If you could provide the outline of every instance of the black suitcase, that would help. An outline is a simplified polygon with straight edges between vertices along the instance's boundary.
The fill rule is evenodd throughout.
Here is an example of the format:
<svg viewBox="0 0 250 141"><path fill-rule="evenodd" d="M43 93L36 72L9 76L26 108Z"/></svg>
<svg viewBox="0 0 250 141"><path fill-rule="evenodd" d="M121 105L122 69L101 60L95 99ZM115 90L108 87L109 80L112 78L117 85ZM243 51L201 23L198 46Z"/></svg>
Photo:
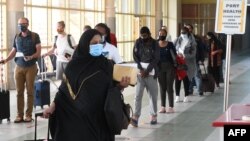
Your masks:
<svg viewBox="0 0 250 141"><path fill-rule="evenodd" d="M202 64L204 68L204 72L206 73L202 74L202 86L203 92L210 92L214 93L215 87L215 81L212 75L208 73L207 74L206 68L204 64Z"/></svg>
<svg viewBox="0 0 250 141"><path fill-rule="evenodd" d="M1 90L0 93L0 124L1 124L3 119L7 119L8 122L10 122L10 95L8 90Z"/></svg>
<svg viewBox="0 0 250 141"><path fill-rule="evenodd" d="M0 124L1 124L3 119L7 119L8 122L10 122L10 93L8 89L7 91L7 85L5 81L3 80L6 80L6 76L4 79L5 74L4 76L4 67L5 66L1 65L0 74L1 85L0 92ZM5 89L3 88L5 85Z"/></svg>
<svg viewBox="0 0 250 141"><path fill-rule="evenodd" d="M50 130L49 126L48 127L47 138L45 139L37 139L37 117L39 116L43 116L43 113L36 113L35 116L35 127L34 140L23 140L26 141L53 141L53 139L50 139L49 135L50 137ZM48 126L50 123L50 120L49 119L48 123L49 121Z"/></svg>
<svg viewBox="0 0 250 141"><path fill-rule="evenodd" d="M47 79L46 81L46 72L41 72L40 70L41 79L35 81L34 88L34 108L36 108L36 106L41 106L42 110L44 105L50 105L50 83ZM43 70L44 65L43 67L43 65L42 65L38 67L40 68L38 69ZM45 63L44 62L43 57L41 60L41 64Z"/></svg>

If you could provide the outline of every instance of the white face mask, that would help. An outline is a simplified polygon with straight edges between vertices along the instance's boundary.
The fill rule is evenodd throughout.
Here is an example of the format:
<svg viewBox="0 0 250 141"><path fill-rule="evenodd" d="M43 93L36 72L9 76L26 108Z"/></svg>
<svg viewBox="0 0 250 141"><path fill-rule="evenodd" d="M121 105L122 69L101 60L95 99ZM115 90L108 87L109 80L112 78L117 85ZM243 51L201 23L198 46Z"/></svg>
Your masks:
<svg viewBox="0 0 250 141"><path fill-rule="evenodd" d="M186 34L181 34L181 37L184 39L188 39L188 35Z"/></svg>

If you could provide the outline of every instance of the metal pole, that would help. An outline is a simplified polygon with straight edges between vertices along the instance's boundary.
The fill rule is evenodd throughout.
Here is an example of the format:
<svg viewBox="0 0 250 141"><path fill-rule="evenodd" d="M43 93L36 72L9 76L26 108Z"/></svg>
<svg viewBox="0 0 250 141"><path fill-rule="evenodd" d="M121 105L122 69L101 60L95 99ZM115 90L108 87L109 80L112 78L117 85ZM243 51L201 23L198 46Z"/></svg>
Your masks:
<svg viewBox="0 0 250 141"><path fill-rule="evenodd" d="M224 90L224 113L227 109L228 107L228 103L229 87L230 71L231 53L231 47L232 35L227 35L227 39L226 54L226 59L225 72L224 85L225 83Z"/></svg>

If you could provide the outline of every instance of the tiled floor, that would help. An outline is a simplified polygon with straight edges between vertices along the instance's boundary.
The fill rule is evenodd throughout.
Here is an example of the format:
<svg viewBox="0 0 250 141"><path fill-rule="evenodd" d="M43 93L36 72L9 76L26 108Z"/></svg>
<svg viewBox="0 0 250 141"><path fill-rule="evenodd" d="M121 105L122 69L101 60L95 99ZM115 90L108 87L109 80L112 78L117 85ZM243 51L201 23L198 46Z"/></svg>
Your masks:
<svg viewBox="0 0 250 141"><path fill-rule="evenodd" d="M124 141L128 140L133 141L219 141L219 130L211 126L212 121L216 119L223 111L223 83L220 89L216 90L214 94L209 94L209 93L202 97L197 96L196 93L191 98L192 102L188 103L175 103L175 107L176 113L172 114L158 114L158 120L159 124L155 125L149 125L148 104L148 98L146 92L143 100L143 104L142 115L140 119L138 128L129 127L128 130L124 130L120 136L116 136L116 141ZM249 78L250 74L250 51L248 50L243 53L236 53L232 55L231 79L232 83L230 86L229 101L229 105L233 103L250 103L250 88L249 86L250 82ZM34 123L22 123L20 124L8 123L4 120L0 127L0 141L19 141L33 139L34 135ZM46 137L47 127L47 119L38 118L38 137L42 138ZM133 106L133 99L135 92L135 87L129 87L124 91L125 101L129 103ZM11 120L13 121L15 117L16 103L15 91L11 91ZM51 98L53 98L57 88L51 83ZM35 111L39 111L41 110L38 106ZM160 108L160 99L158 102ZM59 85L58 81L55 85ZM183 90L181 95L183 97Z"/></svg>

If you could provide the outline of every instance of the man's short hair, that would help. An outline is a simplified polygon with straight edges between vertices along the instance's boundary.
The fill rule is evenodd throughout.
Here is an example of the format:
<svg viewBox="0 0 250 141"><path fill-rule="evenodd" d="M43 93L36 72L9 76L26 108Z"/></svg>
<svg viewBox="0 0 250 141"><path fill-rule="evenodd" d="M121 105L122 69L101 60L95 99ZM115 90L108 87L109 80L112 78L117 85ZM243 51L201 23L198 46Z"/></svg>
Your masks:
<svg viewBox="0 0 250 141"><path fill-rule="evenodd" d="M26 20L29 25L29 22L28 18L24 17L19 18L25 20Z"/></svg>
<svg viewBox="0 0 250 141"><path fill-rule="evenodd" d="M65 22L63 21L59 21L58 24L60 24L64 29L65 27Z"/></svg>

